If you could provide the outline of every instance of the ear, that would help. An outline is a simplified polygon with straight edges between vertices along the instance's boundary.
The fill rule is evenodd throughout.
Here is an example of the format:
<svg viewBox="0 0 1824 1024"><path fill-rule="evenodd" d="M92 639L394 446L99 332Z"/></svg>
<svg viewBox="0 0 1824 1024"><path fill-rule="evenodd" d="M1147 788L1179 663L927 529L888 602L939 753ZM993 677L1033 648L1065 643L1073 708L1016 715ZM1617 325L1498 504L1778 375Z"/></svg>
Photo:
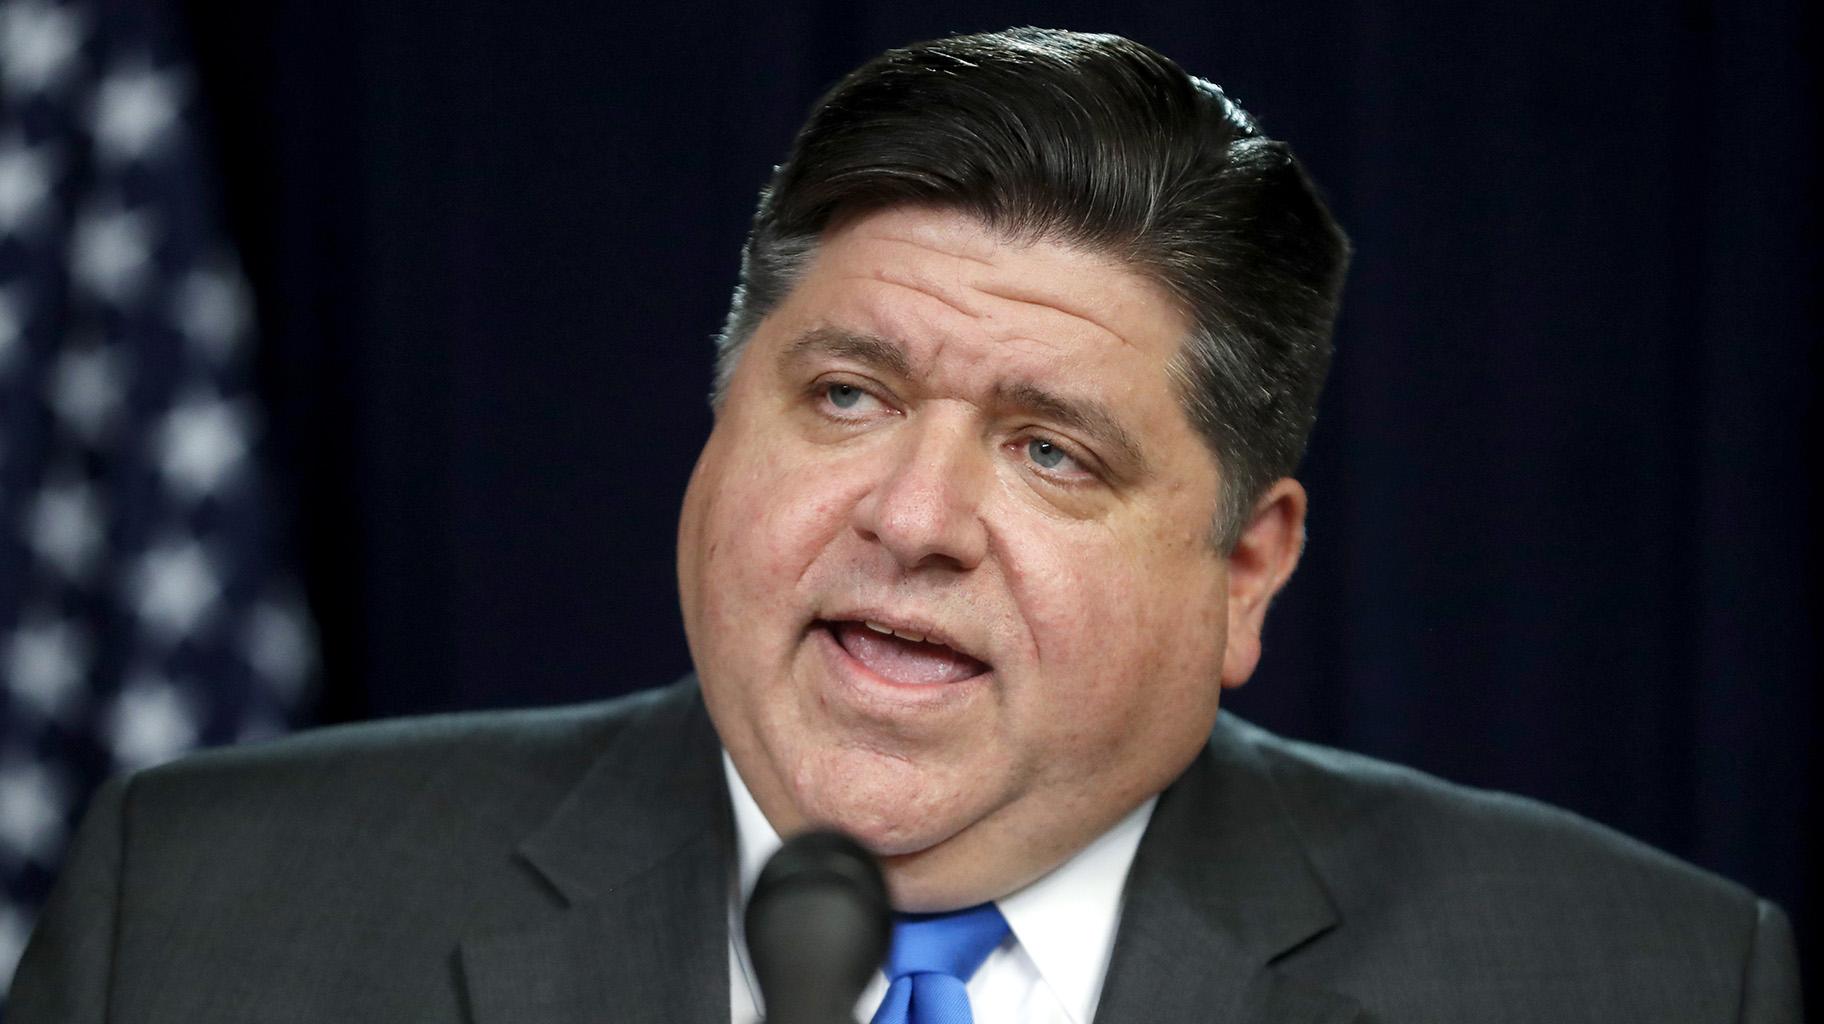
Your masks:
<svg viewBox="0 0 1824 1024"><path fill-rule="evenodd" d="M1221 678L1224 687L1238 687L1250 677L1258 663L1261 651L1261 636L1268 605L1293 572L1303 548L1308 498L1304 488L1294 479L1282 478L1271 485L1259 499L1232 552L1227 557L1227 641Z"/></svg>

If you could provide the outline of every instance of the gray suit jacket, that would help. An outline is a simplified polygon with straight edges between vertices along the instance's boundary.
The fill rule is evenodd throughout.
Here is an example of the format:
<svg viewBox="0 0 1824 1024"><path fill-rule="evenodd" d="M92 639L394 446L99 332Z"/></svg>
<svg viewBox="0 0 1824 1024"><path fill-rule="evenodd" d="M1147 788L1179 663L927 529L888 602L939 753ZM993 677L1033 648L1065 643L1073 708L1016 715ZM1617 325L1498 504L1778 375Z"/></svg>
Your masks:
<svg viewBox="0 0 1824 1024"><path fill-rule="evenodd" d="M471 1021L485 1024L726 1021L729 1007L726 940L734 838L716 738L691 680L661 692L585 708L458 716L322 731L269 745L210 753L114 782L98 797L14 985L9 1023ZM1741 889L1569 815L1522 800L1461 789L1400 768L1278 739L1225 715L1198 761L1163 795L1135 862L1097 1022L1633 1022L1799 1021L1791 936L1781 912Z"/></svg>

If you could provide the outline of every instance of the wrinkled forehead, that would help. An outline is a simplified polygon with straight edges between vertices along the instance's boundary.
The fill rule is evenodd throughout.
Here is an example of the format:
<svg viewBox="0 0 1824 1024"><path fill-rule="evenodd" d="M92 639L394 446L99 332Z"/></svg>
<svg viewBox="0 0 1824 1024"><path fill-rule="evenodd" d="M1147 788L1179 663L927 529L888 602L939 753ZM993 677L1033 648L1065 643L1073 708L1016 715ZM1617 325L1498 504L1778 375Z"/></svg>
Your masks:
<svg viewBox="0 0 1824 1024"><path fill-rule="evenodd" d="M1022 355L1101 362L1095 356L1146 356L1141 362L1161 363L1176 353L1189 325L1167 290L1114 257L1047 237L1013 236L960 212L920 207L896 207L841 221L826 232L809 273L800 281L798 313L866 321L827 325L861 329L922 349L970 341L988 343L978 350L963 343L963 356Z"/></svg>

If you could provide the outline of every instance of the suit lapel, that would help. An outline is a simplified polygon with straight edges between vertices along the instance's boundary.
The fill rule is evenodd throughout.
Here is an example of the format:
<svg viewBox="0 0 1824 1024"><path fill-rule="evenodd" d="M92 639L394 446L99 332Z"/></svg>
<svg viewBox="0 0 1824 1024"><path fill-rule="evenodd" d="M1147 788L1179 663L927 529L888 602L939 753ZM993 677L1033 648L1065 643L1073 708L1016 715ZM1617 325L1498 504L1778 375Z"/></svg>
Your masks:
<svg viewBox="0 0 1824 1024"><path fill-rule="evenodd" d="M460 955L470 1014L478 1024L585 1024L589 1022L697 1024L726 1021L729 1007L727 950L733 828L716 738L692 679L650 698L551 816L519 849L529 869L561 898L545 923L465 940ZM1360 1006L1344 995L1302 982L1281 967L1288 954L1336 925L1336 911L1244 730L1225 715L1199 759L1162 796L1135 859L1095 1024L1219 1021L1223 1024L1333 1024L1360 1019Z"/></svg>
<svg viewBox="0 0 1824 1024"><path fill-rule="evenodd" d="M547 821L519 847L522 858L562 899L548 922L508 933L475 936L462 943L461 963L472 1016L479 1024L580 1024L605 1021L704 1024L728 1020L727 928L733 841L731 815L715 736L692 679L648 700Z"/></svg>
<svg viewBox="0 0 1824 1024"><path fill-rule="evenodd" d="M1348 997L1300 981L1278 968L1281 957L1336 925L1335 910L1277 796L1272 778L1236 723L1224 715L1205 750L1179 780L1162 795L1135 858L1096 1024L1151 1024L1155 1022L1218 1021L1228 1024L1314 1024L1358 1019L1360 1007Z"/></svg>

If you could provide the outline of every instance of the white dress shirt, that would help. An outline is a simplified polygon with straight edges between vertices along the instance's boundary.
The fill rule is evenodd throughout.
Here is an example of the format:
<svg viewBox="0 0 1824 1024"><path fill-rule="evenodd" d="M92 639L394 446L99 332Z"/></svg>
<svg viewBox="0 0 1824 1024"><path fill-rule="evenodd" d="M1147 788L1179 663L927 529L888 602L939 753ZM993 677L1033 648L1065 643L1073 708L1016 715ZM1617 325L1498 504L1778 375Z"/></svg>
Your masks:
<svg viewBox="0 0 1824 1024"><path fill-rule="evenodd" d="M1100 996L1120 914L1125 879L1157 798L1146 801L1078 854L1036 882L995 902L1011 929L1009 934L966 985L977 1024L1090 1024ZM782 843L725 752L722 760L735 813L740 891L731 902L729 963L732 1024L755 1024L761 1019L760 992L749 963L741 923L745 905L764 863ZM859 1022L869 1021L885 994L889 981L878 973L858 1001L855 1016Z"/></svg>

